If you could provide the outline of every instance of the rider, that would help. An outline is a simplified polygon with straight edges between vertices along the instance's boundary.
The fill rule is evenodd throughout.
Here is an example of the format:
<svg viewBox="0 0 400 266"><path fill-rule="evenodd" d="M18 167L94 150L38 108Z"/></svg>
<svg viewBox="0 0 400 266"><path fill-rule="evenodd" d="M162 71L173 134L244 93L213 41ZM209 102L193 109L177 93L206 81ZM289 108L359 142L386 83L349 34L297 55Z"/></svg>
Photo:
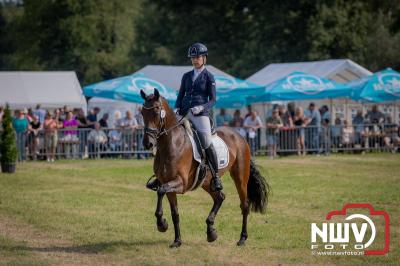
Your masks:
<svg viewBox="0 0 400 266"><path fill-rule="evenodd" d="M180 115L184 116L187 114L191 122L195 125L200 137L201 145L205 150L209 166L213 175L213 183L215 191L219 191L223 189L218 173L218 160L217 155L211 140L211 127L209 114L209 110L214 106L216 99L215 81L213 76L205 67L208 51L206 45L199 43L195 43L188 49L188 58L190 58L194 69L188 72L183 75L180 88L175 107ZM150 189L158 185L157 178L154 182L147 185Z"/></svg>

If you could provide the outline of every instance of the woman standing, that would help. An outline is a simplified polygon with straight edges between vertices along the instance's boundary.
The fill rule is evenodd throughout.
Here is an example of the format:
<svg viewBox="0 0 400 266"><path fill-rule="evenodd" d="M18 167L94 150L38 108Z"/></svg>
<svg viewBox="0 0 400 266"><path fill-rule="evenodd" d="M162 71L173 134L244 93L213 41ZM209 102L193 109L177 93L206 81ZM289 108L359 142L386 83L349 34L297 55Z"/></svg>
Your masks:
<svg viewBox="0 0 400 266"><path fill-rule="evenodd" d="M43 126L45 133L45 141L46 153L47 161L50 162L54 162L55 158L55 154L58 141L57 128L58 130L58 122L54 119L52 117L50 113L47 113L44 121Z"/></svg>
<svg viewBox="0 0 400 266"><path fill-rule="evenodd" d="M295 113L295 115L293 119L293 122L296 127L297 134L297 149L298 155L306 155L305 144L305 122L306 118L304 116L304 112L302 108L301 107L297 107Z"/></svg>

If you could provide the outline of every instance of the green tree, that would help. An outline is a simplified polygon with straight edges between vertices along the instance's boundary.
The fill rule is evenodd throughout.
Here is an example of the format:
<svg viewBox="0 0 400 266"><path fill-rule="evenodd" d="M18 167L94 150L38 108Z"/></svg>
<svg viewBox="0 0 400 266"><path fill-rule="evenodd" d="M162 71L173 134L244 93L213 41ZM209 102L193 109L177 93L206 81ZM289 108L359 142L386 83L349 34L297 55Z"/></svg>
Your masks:
<svg viewBox="0 0 400 266"><path fill-rule="evenodd" d="M0 160L2 164L3 165L9 163L15 163L17 159L17 150L16 146L15 133L12 124L12 122L11 111L7 103L5 110L4 109L4 114L2 122L2 127L3 129L0 136L1 136L0 141L0 153L1 157Z"/></svg>

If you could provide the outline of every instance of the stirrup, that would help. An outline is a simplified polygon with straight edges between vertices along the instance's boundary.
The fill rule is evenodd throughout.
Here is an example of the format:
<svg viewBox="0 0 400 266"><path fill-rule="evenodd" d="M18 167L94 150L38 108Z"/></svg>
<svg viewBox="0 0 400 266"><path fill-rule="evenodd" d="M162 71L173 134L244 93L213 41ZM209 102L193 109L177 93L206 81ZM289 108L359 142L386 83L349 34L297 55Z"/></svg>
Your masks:
<svg viewBox="0 0 400 266"><path fill-rule="evenodd" d="M157 191L159 187L160 183L158 179L156 177L153 181L151 180L155 177L154 173L148 180L146 184L146 188L151 189L149 190Z"/></svg>

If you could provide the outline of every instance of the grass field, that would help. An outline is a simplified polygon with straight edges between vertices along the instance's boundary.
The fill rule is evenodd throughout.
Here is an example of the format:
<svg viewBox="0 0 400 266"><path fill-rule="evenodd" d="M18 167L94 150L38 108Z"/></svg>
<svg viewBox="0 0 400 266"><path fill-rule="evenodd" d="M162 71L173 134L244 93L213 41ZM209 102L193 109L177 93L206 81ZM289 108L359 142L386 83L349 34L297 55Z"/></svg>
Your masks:
<svg viewBox="0 0 400 266"><path fill-rule="evenodd" d="M212 205L211 199L202 189L178 197L183 245L178 249L167 248L173 239L173 228L167 200L164 201L164 212L169 224L169 230L165 233L159 233L156 228L154 213L156 201L155 193L144 189L145 182L152 173L152 161L121 160L71 161L60 161L53 164L43 162L19 164L16 175L0 174L0 264L21 265L100 265L109 264L122 265L183 264L276 265L283 264L400 265L399 237L400 199L400 155L373 154L369 155L345 155L325 157L291 157L274 160L256 159L272 188L270 203L266 215L252 213L249 217L249 238L244 247L236 247L241 227L241 217L238 197L231 179L226 175L223 179L225 192L227 197L215 222L220 237L213 243L207 243L205 220ZM391 249L389 254L384 256L312 256L310 250L310 222L323 222L328 212L339 209L347 202L369 202L377 209L387 211L391 218Z"/></svg>

